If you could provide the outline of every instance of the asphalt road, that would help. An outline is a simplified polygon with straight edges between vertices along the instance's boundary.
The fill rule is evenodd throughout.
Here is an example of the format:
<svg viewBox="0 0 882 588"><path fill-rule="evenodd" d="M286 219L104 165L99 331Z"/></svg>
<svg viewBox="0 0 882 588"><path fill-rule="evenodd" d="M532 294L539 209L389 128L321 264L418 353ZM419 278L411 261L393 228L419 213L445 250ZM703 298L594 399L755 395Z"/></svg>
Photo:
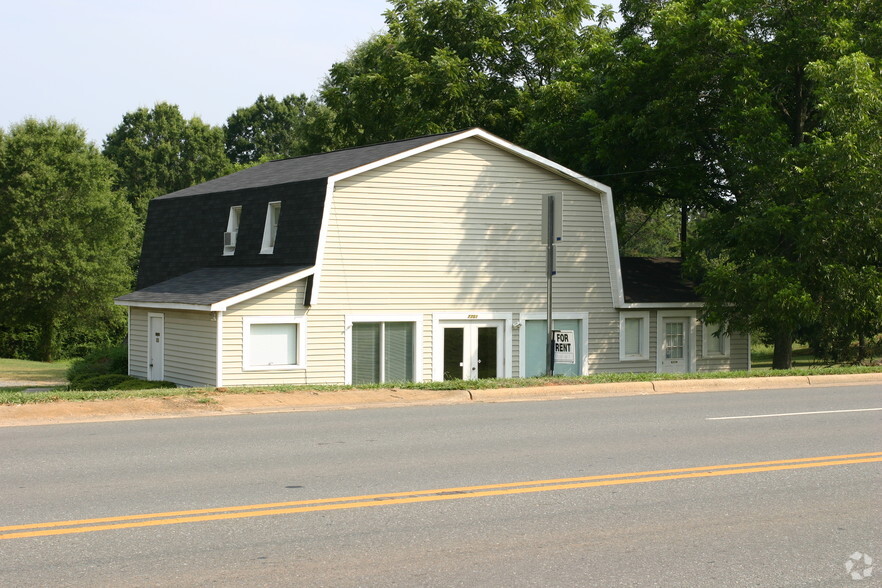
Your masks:
<svg viewBox="0 0 882 588"><path fill-rule="evenodd" d="M0 441L0 586L25 586L882 586L882 385L819 388L297 413L1 428Z"/></svg>

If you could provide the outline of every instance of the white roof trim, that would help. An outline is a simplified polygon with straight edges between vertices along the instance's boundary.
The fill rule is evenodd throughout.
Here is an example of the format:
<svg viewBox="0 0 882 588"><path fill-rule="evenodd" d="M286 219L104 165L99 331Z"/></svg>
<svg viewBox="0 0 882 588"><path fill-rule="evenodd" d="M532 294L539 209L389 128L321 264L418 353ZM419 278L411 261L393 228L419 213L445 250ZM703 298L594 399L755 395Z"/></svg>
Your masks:
<svg viewBox="0 0 882 588"><path fill-rule="evenodd" d="M190 310L208 312L225 311L231 306L303 279L315 273L315 266L289 275L227 299L211 304L198 304L140 301L130 301L114 300L116 305L127 307L178 310Z"/></svg>
<svg viewBox="0 0 882 588"><path fill-rule="evenodd" d="M479 128L473 128L457 133L442 137L437 140L391 156L328 177L329 183L334 183L414 155L469 138L475 137L562 176L597 192L611 192L609 187L575 172L550 160L531 152Z"/></svg>
<svg viewBox="0 0 882 588"><path fill-rule="evenodd" d="M701 302L640 302L638 303L622 303L621 305L617 305L617 308L624 310L637 309L699 309L704 307L705 303Z"/></svg>
<svg viewBox="0 0 882 588"><path fill-rule="evenodd" d="M315 270L309 303L310 307L318 302L319 293L326 246L335 187L335 181L334 177L329 177L327 181L322 220L320 230L318 245L316 253L316 265L313 269Z"/></svg>
<svg viewBox="0 0 882 588"><path fill-rule="evenodd" d="M173 303L134 301L123 301L115 300L114 303L120 306L132 308L146 308L155 309L178 310L190 310L207 312L212 310L210 305L187 304L181 303Z"/></svg>
<svg viewBox="0 0 882 588"><path fill-rule="evenodd" d="M313 267L289 275L254 289L222 301L212 304L210 308L211 311L226 311L229 307L260 295L290 284L315 274L315 267Z"/></svg>

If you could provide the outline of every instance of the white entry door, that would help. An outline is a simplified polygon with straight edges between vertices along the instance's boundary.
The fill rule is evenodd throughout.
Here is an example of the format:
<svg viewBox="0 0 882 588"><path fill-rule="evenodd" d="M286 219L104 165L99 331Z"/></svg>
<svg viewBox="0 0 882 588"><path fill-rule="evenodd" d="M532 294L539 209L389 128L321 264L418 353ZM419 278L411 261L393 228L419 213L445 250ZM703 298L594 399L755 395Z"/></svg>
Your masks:
<svg viewBox="0 0 882 588"><path fill-rule="evenodd" d="M502 377L504 373L504 321L446 321L441 324L443 333L443 380L493 378Z"/></svg>
<svg viewBox="0 0 882 588"><path fill-rule="evenodd" d="M158 314L150 314L148 317L148 361L147 380L164 380L164 315Z"/></svg>
<svg viewBox="0 0 882 588"><path fill-rule="evenodd" d="M659 335L660 348L659 353L660 359L659 363L661 373L685 373L690 371L690 354L689 319L685 317L677 317L675 318L665 318L661 320L661 329Z"/></svg>

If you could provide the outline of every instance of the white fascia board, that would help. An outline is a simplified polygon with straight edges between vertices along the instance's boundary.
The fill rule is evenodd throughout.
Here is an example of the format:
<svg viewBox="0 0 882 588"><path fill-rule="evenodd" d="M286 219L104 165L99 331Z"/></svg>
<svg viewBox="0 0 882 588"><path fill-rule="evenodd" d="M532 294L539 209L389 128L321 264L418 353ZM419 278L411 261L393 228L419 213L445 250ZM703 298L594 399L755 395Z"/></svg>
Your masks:
<svg viewBox="0 0 882 588"><path fill-rule="evenodd" d="M601 205L604 218L607 259L613 298L613 305L618 308L625 307L623 284L615 218L613 201L610 188L606 188L602 195Z"/></svg>
<svg viewBox="0 0 882 588"><path fill-rule="evenodd" d="M704 302L685 302L679 303L675 302L659 303L654 303L646 302L644 303L624 303L615 307L622 310L653 309L700 309L704 307Z"/></svg>
<svg viewBox="0 0 882 588"><path fill-rule="evenodd" d="M292 274L236 296L209 305L142 301L129 301L113 300L116 305L128 307L175 310L189 310L207 312L227 311L228 307L300 280L313 274L315 268L310 268L299 272Z"/></svg>
<svg viewBox="0 0 882 588"><path fill-rule="evenodd" d="M254 289L222 301L213 304L206 310L215 311L225 311L231 306L298 281L312 275L315 270L315 266L289 275Z"/></svg>
<svg viewBox="0 0 882 588"><path fill-rule="evenodd" d="M327 182L322 219L318 244L316 255L316 264L314 267L313 281L310 296L309 305L311 306L317 303L320 286L322 270L324 263L324 254L328 235L334 190L337 176L333 176L328 178Z"/></svg>
<svg viewBox="0 0 882 588"><path fill-rule="evenodd" d="M224 312L219 310L216 314L216 363L215 368L216 372L215 383L216 387L223 387L223 359L224 355L223 350L223 326Z"/></svg>
<svg viewBox="0 0 882 588"><path fill-rule="evenodd" d="M329 185L336 182L377 168L411 156L472 137L476 137L501 149L565 177L596 192L605 193L612 192L609 187L545 158L489 133L479 128L472 128L411 149L329 177Z"/></svg>
<svg viewBox="0 0 882 588"><path fill-rule="evenodd" d="M188 310L209 312L213 310L210 305L187 304L179 303L148 302L140 301L122 301L116 300L113 302L117 305L132 308L146 308L153 309L176 310Z"/></svg>

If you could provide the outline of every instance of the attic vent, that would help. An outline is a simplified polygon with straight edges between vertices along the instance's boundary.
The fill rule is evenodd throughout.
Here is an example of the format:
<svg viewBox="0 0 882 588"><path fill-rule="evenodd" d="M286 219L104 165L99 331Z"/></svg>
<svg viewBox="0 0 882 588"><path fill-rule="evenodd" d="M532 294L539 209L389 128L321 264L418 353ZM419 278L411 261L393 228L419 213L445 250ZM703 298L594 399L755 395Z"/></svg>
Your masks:
<svg viewBox="0 0 882 588"><path fill-rule="evenodd" d="M224 247L236 247L237 233L238 231L229 231L224 233Z"/></svg>

